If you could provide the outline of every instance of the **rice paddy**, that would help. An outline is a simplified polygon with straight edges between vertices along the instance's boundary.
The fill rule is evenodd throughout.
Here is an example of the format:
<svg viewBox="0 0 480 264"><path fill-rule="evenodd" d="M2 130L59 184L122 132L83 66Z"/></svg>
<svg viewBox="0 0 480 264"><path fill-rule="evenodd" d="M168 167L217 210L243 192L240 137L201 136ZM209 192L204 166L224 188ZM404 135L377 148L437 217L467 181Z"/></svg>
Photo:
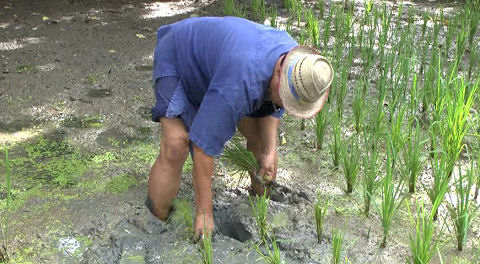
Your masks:
<svg viewBox="0 0 480 264"><path fill-rule="evenodd" d="M344 196L352 195L355 188L360 188L364 199L363 212L365 216L376 218L384 230L379 246L388 247L389 231L400 211L409 213L411 225L409 263L429 263L433 259L443 263L442 249L446 244L455 242L459 251L463 250L470 237L472 219L478 214L479 203L477 199L480 181L479 170L480 163L479 70L479 40L480 2L468 0L449 8L421 8L409 2L394 4L366 0L362 3L353 1L314 1L284 0L282 4L266 4L261 0L253 0L248 7L239 2L234 3L243 13L234 12L228 14L244 17L286 31L301 44L314 47L334 64L335 76L328 100L322 111L312 120L302 120L299 129L312 129L311 135L319 156L331 157L330 168L344 174L346 184ZM328 201L317 200L312 211L320 244L324 218L327 213ZM339 230L327 235L333 237L333 263L343 263L348 260L340 260L340 250L343 238ZM261 5L276 12L267 12L267 17L258 16ZM230 10L230 1L224 6ZM478 241L468 244L479 246ZM372 203L376 210L370 210Z"/></svg>

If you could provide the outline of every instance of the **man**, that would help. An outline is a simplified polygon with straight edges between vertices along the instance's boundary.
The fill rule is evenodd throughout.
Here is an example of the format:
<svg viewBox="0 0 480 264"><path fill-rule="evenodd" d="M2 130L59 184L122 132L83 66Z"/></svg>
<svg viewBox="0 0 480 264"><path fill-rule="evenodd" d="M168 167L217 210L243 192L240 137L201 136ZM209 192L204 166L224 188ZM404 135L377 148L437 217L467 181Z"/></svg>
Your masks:
<svg viewBox="0 0 480 264"><path fill-rule="evenodd" d="M257 175L267 176L271 181L275 180L277 167L277 128L284 109L296 117L307 118L316 114L322 107L327 97L333 74L331 64L312 49L299 46L287 33L240 18L230 17L205 17L186 19L176 23L159 27L154 58L153 78L155 85L156 104L152 109L152 120L161 123L162 132L160 153L149 174L147 205L152 213L161 220L166 220L171 209L172 201L177 194L181 180L181 170L189 152L193 159L193 179L196 215L193 228L197 235L212 231L214 227L212 211L212 181L214 158L222 152L224 145L235 133L237 126L247 140L247 146L254 154L261 167ZM262 186L251 173L253 191L263 195Z"/></svg>

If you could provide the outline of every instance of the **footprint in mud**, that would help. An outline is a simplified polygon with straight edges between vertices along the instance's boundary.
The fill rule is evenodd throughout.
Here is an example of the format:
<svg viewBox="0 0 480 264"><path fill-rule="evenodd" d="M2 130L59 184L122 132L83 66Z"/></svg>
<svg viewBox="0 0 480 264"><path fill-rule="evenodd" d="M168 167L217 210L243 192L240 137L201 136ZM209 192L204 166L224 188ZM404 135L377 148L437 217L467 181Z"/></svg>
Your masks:
<svg viewBox="0 0 480 264"><path fill-rule="evenodd" d="M279 184L275 182L274 182L269 185L270 193L270 200L283 203L292 204L297 204L304 200L311 202L308 196L305 192L299 191L294 191L287 187Z"/></svg>

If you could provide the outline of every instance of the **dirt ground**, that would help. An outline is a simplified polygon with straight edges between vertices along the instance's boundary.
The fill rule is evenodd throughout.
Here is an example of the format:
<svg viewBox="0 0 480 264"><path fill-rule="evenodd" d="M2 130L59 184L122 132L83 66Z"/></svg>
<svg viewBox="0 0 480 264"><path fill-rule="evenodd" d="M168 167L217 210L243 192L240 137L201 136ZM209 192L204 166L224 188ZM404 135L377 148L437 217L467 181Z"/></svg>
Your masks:
<svg viewBox="0 0 480 264"><path fill-rule="evenodd" d="M152 56L158 27L191 16L220 16L223 12L221 2L213 0L182 0L174 2L97 0L29 1L0 1L0 146L11 146L10 157L12 166L14 209L9 218L8 250L13 263L200 263L199 246L191 242L188 227L180 216L170 223L160 222L150 215L144 204L148 171L158 152L160 132L157 124L150 121L150 108L154 102L151 86ZM373 214L368 218L362 215L363 203L360 187L350 196L344 195L342 173L332 169L328 150L317 152L314 146L313 122L307 121L307 130L299 131L300 121L287 116L283 121L281 130L287 143L279 147L280 159L278 182L285 187L282 199L270 202L269 217L273 225L285 263L330 263L332 254L331 231L340 228L345 234L343 255L352 263L403 263L410 255L408 244L409 225L406 209L402 207L392 228L386 249L379 248L382 230L378 217ZM214 179L214 214L217 230L213 243L215 263L256 263L259 256L253 246L259 239L250 207L247 181L230 173L225 164L217 163ZM478 220L473 223L469 242L463 252L456 251L454 242L450 240L441 251L445 263L479 263L478 253L480 226ZM331 200L322 242L317 244L312 208L318 194ZM191 162L186 162L179 198L193 205ZM3 152L0 165L1 197L5 201ZM2 221L7 217L3 201ZM421 7L433 6L427 1ZM440 240L453 239L446 236Z"/></svg>

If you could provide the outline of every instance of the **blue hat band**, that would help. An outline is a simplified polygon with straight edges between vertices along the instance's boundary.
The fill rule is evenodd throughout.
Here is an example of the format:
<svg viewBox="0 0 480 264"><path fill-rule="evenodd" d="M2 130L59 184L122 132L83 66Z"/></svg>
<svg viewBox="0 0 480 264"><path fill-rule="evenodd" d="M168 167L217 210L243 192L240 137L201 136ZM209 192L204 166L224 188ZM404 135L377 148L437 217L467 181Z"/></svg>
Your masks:
<svg viewBox="0 0 480 264"><path fill-rule="evenodd" d="M292 75L293 69L295 65L298 61L300 58L296 57L289 65L288 72L288 84L291 92L294 97L294 98L298 100L298 95L292 80Z"/></svg>

